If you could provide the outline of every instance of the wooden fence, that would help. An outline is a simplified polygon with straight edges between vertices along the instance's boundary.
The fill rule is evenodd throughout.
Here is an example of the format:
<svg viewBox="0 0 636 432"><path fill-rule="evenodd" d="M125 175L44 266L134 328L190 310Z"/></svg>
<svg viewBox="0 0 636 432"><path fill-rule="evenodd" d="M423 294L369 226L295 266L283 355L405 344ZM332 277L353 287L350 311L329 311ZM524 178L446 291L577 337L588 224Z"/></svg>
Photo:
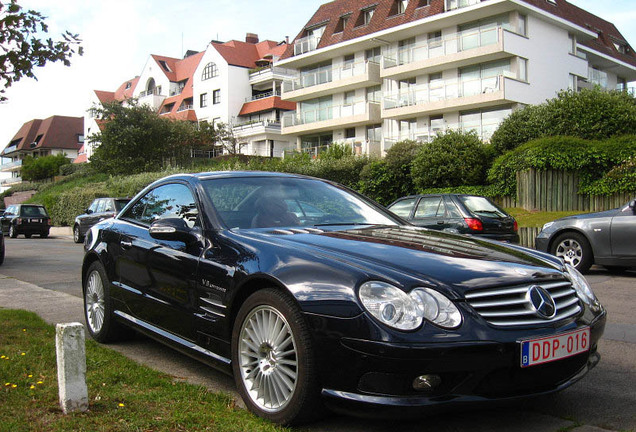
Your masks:
<svg viewBox="0 0 636 432"><path fill-rule="evenodd" d="M517 172L516 206L529 210L550 211L574 211L591 212L607 210L619 207L634 198L635 194L621 193L610 196L597 196L579 195L579 177L577 172L554 171L550 170L540 171L533 169Z"/></svg>
<svg viewBox="0 0 636 432"><path fill-rule="evenodd" d="M519 245L527 247L534 248L534 245L536 237L541 230L541 228L537 227L520 227L518 232L520 239Z"/></svg>

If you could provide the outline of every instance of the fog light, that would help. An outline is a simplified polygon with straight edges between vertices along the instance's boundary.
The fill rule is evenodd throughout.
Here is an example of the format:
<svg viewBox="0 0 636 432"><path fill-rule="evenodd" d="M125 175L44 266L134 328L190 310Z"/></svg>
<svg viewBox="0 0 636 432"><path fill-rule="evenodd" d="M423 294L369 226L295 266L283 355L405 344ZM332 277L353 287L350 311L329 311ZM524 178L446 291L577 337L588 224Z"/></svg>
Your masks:
<svg viewBox="0 0 636 432"><path fill-rule="evenodd" d="M437 387L441 384L441 378L437 375L430 374L432 375L422 375L415 378L413 382L413 389L420 391L428 391L432 390Z"/></svg>

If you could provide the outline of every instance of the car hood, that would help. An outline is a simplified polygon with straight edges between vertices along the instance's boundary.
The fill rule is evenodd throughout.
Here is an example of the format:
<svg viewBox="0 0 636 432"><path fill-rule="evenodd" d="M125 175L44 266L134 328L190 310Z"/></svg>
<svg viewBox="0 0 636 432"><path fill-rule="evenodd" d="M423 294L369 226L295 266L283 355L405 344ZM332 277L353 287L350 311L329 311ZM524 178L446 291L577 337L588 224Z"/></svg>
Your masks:
<svg viewBox="0 0 636 432"><path fill-rule="evenodd" d="M582 214L578 215L568 216L555 220L555 222L567 221L578 220L590 219L610 217L614 216L618 210L618 209L609 210L600 212Z"/></svg>
<svg viewBox="0 0 636 432"><path fill-rule="evenodd" d="M557 263L521 247L470 237L406 226L375 226L356 229L334 230L325 230L321 232L309 232L280 230L254 231L252 235L263 237L277 236L276 244L297 250L302 249L314 255L316 261L331 259L357 267L371 278L380 277L394 280L398 285L405 276L436 286L442 285L456 288L460 294L468 289L525 283L535 280L562 279L563 275Z"/></svg>

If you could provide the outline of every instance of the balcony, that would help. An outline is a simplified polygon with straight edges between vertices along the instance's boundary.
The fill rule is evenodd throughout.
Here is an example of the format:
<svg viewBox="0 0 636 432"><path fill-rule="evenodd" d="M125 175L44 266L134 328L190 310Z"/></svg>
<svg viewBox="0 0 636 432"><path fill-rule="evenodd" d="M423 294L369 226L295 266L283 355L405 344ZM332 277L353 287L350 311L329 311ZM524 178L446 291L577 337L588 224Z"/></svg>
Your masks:
<svg viewBox="0 0 636 432"><path fill-rule="evenodd" d="M323 96L382 84L382 80L380 76L380 64L365 61L346 65L339 67L324 68L310 73L301 73L299 78L284 81L282 99L290 101L300 101Z"/></svg>
<svg viewBox="0 0 636 432"><path fill-rule="evenodd" d="M0 186L4 187L6 186L10 186L22 183L22 178L20 177L12 177L10 178L4 179L1 181L0 182Z"/></svg>
<svg viewBox="0 0 636 432"><path fill-rule="evenodd" d="M294 76L295 72L291 70L274 66L267 66L263 68L256 69L250 72L249 79L250 85L256 85L270 82L275 81L282 81L290 78Z"/></svg>
<svg viewBox="0 0 636 432"><path fill-rule="evenodd" d="M255 95L251 97L245 98L245 103L250 102L258 100L276 96L280 97L282 92L278 91L270 91L268 92L262 93Z"/></svg>
<svg viewBox="0 0 636 432"><path fill-rule="evenodd" d="M162 104L166 96L156 93L156 91L142 91L139 95L138 100L140 105L146 105L157 111Z"/></svg>
<svg viewBox="0 0 636 432"><path fill-rule="evenodd" d="M449 11L466 7L478 4L485 0L446 0L445 4L446 8L446 11Z"/></svg>
<svg viewBox="0 0 636 432"><path fill-rule="evenodd" d="M189 110L193 110L194 108L195 107L191 104L181 104L177 110L177 112L187 111Z"/></svg>
<svg viewBox="0 0 636 432"><path fill-rule="evenodd" d="M381 77L397 80L418 75L434 73L444 70L462 67L480 62L494 61L514 55L520 55L524 53L523 46L527 44L527 39L500 26L479 31L470 31L458 33L442 39L435 39L416 44L395 53L383 56Z"/></svg>
<svg viewBox="0 0 636 432"><path fill-rule="evenodd" d="M234 126L233 129L234 134L238 137L243 137L264 134L281 134L281 122L274 120L264 120L260 121L257 121L240 124Z"/></svg>
<svg viewBox="0 0 636 432"><path fill-rule="evenodd" d="M361 125L381 123L381 115L380 104L372 102L359 101L355 103L322 108L317 110L313 110L298 112L288 112L283 116L282 129L282 134L294 134L310 132L318 132Z"/></svg>
<svg viewBox="0 0 636 432"><path fill-rule="evenodd" d="M416 86L409 89L386 95L383 99L382 118L401 119L446 112L481 108L515 102L528 103L532 96L529 92L528 85L513 78L502 75L474 80L452 80Z"/></svg>
<svg viewBox="0 0 636 432"><path fill-rule="evenodd" d="M0 172L8 172L19 171L21 168L23 160L17 160L15 161L0 165Z"/></svg>

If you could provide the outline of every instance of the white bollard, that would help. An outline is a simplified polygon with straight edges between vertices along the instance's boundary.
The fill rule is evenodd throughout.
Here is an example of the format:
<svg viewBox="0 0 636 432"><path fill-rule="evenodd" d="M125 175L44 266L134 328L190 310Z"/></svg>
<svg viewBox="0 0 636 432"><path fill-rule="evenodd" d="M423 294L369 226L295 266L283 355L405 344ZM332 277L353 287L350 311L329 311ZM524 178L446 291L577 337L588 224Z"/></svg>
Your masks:
<svg viewBox="0 0 636 432"><path fill-rule="evenodd" d="M70 412L83 412L88 410L88 395L86 381L86 369L85 336L83 324L78 323L70 323L66 324L57 324L56 329L56 346L58 377L59 394L60 404L63 411L66 414Z"/></svg>

